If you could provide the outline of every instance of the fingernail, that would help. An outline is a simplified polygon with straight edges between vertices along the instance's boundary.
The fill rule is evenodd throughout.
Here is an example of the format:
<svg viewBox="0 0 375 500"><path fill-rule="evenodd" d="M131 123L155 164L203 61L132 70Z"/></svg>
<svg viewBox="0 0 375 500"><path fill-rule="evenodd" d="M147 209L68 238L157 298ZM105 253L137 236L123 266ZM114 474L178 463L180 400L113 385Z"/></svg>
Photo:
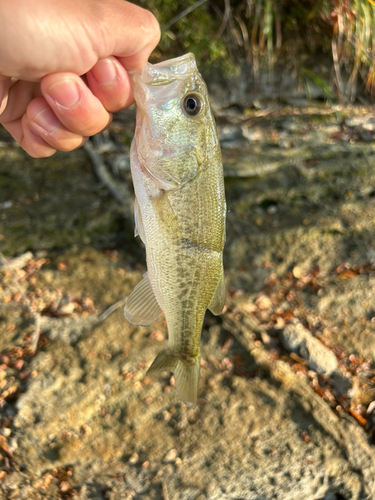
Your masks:
<svg viewBox="0 0 375 500"><path fill-rule="evenodd" d="M102 85L113 83L117 77L117 71L116 64L113 60L109 59L100 59L92 69L91 72L93 76L98 83Z"/></svg>
<svg viewBox="0 0 375 500"><path fill-rule="evenodd" d="M48 95L59 105L66 108L70 108L79 102L80 98L80 90L77 85L75 81L71 79L67 79L56 83L51 86L48 91Z"/></svg>
<svg viewBox="0 0 375 500"><path fill-rule="evenodd" d="M40 127L44 132L51 133L55 132L60 126L60 121L56 116L51 109L47 108L39 112L34 119L31 125L36 125L37 131Z"/></svg>

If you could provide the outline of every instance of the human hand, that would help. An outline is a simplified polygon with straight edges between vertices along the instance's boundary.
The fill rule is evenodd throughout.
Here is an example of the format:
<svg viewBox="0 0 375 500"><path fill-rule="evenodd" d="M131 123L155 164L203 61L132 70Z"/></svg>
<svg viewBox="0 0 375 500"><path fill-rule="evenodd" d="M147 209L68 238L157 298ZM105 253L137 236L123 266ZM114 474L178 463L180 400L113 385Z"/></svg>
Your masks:
<svg viewBox="0 0 375 500"><path fill-rule="evenodd" d="M123 0L0 0L0 122L28 154L34 157L49 157L58 150L67 151L75 149L85 143L88 137L101 131L110 124L113 113L133 103L132 87L127 70L140 68L147 63L148 57L159 41L160 33L158 22L150 12Z"/></svg>

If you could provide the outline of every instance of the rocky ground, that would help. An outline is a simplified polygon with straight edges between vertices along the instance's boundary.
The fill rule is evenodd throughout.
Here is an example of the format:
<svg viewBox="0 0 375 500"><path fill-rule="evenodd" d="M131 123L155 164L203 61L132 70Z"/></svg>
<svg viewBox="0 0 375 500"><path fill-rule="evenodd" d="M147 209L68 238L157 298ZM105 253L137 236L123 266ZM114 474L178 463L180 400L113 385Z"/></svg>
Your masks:
<svg viewBox="0 0 375 500"><path fill-rule="evenodd" d="M122 302L144 273L144 253L139 240L133 238L128 150L133 130L132 113L118 115L106 137L97 140L91 148L36 161L28 157L0 131L0 249L3 255L0 265L0 499L44 499L285 500L362 500L375 498L375 119L371 108L342 108L316 104L300 107L272 104L255 108L215 108L223 150L228 206L228 224L225 264L228 295L225 314L217 318L207 314L202 337L202 361L198 406L193 411L178 401L169 374L156 379L145 377L145 371L165 342L167 333L162 317L148 329L128 324L122 314Z"/></svg>

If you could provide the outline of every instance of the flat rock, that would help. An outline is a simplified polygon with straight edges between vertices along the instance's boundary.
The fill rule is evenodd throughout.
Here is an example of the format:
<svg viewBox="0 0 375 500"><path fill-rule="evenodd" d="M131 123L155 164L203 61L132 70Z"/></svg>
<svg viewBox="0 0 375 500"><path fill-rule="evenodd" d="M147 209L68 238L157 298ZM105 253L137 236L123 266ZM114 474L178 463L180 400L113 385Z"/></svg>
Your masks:
<svg viewBox="0 0 375 500"><path fill-rule="evenodd" d="M338 364L337 359L333 352L312 335L310 331L299 322L295 321L286 326L280 334L281 339L284 346L289 352L294 352L306 359L310 367L318 373L330 375L338 369Z"/></svg>

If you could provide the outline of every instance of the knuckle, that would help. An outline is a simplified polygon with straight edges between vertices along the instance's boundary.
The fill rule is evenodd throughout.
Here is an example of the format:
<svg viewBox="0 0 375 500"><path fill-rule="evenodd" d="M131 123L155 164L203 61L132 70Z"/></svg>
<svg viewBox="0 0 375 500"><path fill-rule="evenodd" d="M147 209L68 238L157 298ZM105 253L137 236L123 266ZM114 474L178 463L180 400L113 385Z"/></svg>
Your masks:
<svg viewBox="0 0 375 500"><path fill-rule="evenodd" d="M106 128L111 122L111 116L109 112L104 108L103 104L100 104L100 108L92 109L90 113L85 110L84 116L81 116L80 119L62 121L63 125L72 133L81 136L90 136L98 133L102 130Z"/></svg>
<svg viewBox="0 0 375 500"><path fill-rule="evenodd" d="M129 99L127 97L123 97L125 98L118 100L115 102L110 102L106 107L107 111L110 113L115 113L127 107Z"/></svg>
<svg viewBox="0 0 375 500"><path fill-rule="evenodd" d="M83 133L80 135L87 136L91 136L99 133L106 129L111 123L112 121L112 114L107 112L106 111L106 116L98 117L98 119L92 122L91 126L87 126L87 130Z"/></svg>

